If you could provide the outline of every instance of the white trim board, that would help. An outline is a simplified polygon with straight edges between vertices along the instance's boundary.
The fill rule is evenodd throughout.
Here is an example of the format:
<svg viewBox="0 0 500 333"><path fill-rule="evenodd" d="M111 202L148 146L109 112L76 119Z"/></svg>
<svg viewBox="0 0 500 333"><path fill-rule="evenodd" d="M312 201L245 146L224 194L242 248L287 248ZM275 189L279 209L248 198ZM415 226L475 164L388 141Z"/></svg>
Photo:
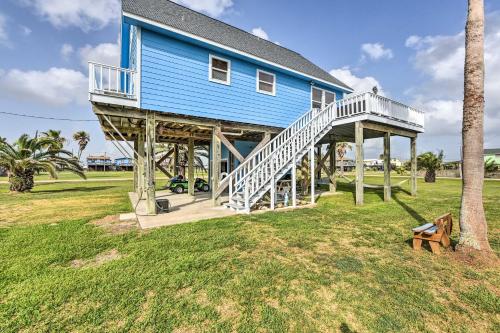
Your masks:
<svg viewBox="0 0 500 333"><path fill-rule="evenodd" d="M131 19L143 22L147 24L161 28L202 42L246 57L273 66L314 80L329 86L333 86L343 91L355 92L353 90L345 88L335 84L315 77L284 66L261 58L239 50L233 48L210 40L181 30L162 23L157 22L143 17L141 16L130 13L124 11L122 15Z"/></svg>

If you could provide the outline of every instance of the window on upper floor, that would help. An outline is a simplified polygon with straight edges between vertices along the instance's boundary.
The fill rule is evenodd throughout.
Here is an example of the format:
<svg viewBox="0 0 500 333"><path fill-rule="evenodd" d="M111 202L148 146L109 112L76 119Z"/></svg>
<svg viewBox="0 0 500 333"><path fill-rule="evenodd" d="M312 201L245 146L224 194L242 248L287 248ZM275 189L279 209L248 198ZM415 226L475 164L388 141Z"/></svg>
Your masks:
<svg viewBox="0 0 500 333"><path fill-rule="evenodd" d="M209 57L209 80L215 82L230 85L231 77L231 63L229 60L211 55Z"/></svg>
<svg viewBox="0 0 500 333"><path fill-rule="evenodd" d="M312 97L311 106L313 108L321 109L323 108L335 101L335 93L325 90L313 87L312 86L312 90L311 99Z"/></svg>
<svg viewBox="0 0 500 333"><path fill-rule="evenodd" d="M257 92L271 95L275 96L276 90L276 78L275 74L274 74L257 69L256 82L256 88Z"/></svg>

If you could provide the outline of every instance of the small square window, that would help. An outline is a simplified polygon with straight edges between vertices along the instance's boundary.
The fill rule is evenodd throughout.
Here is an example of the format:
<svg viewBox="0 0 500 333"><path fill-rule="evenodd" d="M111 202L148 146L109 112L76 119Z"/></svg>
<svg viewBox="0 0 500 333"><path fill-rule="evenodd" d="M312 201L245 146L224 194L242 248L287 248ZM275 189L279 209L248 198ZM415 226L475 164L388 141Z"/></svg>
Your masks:
<svg viewBox="0 0 500 333"><path fill-rule="evenodd" d="M221 83L223 84L230 85L231 64L229 60L210 55L209 60L209 80L213 82Z"/></svg>
<svg viewBox="0 0 500 333"><path fill-rule="evenodd" d="M275 96L276 91L276 78L275 74L270 73L259 70L257 70L256 82L256 86L257 92Z"/></svg>

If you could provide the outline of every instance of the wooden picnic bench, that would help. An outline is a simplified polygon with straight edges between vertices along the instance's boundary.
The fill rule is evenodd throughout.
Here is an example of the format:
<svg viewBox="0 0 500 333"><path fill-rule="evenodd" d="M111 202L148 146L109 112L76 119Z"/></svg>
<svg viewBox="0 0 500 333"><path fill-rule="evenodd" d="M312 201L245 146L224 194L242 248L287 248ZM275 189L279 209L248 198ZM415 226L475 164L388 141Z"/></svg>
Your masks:
<svg viewBox="0 0 500 333"><path fill-rule="evenodd" d="M435 219L434 223L428 223L412 229L414 233L413 242L413 246L414 250L420 250L422 245L422 241L424 240L428 241L430 246L433 253L440 254L440 249L439 242L446 248L450 246L450 237L452 229L452 218L451 213L447 213Z"/></svg>

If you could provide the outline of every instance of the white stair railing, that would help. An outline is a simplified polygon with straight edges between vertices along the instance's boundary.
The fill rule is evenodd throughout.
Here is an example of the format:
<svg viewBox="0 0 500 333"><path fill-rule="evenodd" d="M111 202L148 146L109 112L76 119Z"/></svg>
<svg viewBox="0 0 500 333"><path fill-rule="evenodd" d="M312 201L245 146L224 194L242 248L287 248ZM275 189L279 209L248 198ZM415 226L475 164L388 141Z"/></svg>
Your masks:
<svg viewBox="0 0 500 333"><path fill-rule="evenodd" d="M228 175L224 182L229 182L229 207L239 210L249 212L251 207L268 191L272 188L277 180L283 176L318 142L329 132L335 120L363 114L371 114L396 119L423 128L423 112L414 109L384 97L368 92L350 96L327 105L323 110L313 109L303 115L252 156L242 163L232 172Z"/></svg>

